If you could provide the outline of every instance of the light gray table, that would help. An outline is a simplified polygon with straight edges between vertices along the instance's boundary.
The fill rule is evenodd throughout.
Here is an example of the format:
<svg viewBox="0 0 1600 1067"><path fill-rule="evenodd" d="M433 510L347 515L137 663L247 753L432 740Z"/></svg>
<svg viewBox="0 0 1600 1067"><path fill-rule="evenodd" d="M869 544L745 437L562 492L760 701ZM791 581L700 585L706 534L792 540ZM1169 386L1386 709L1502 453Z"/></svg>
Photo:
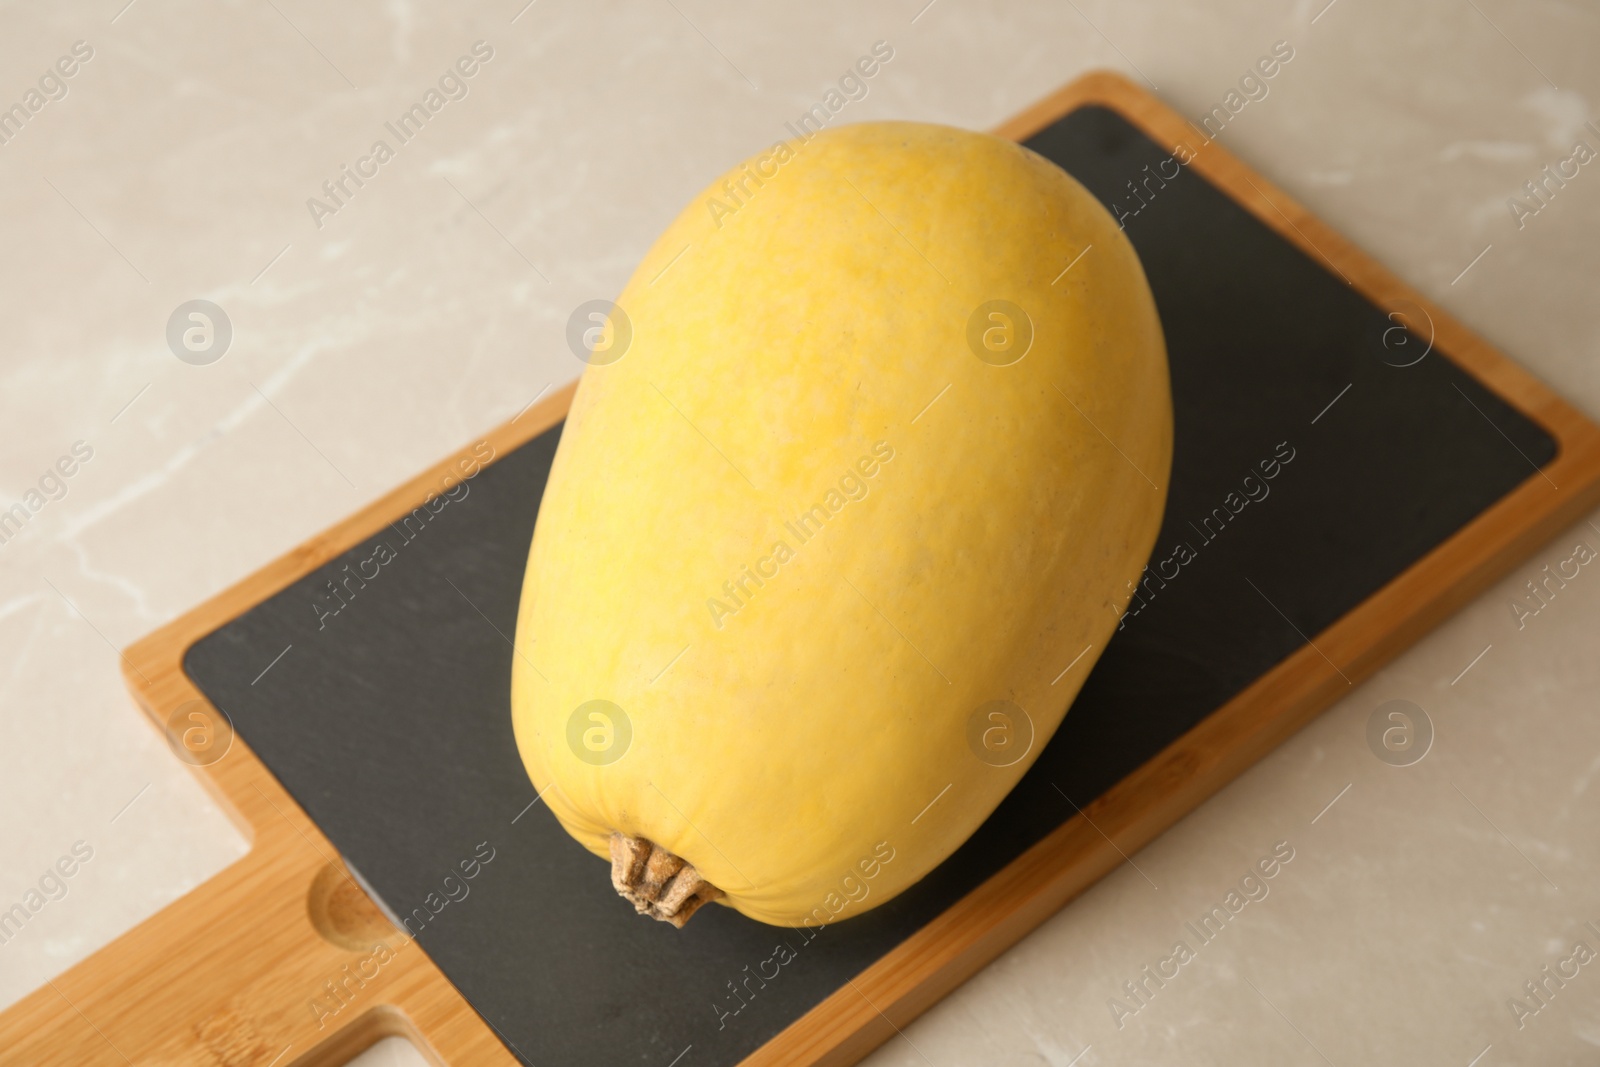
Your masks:
<svg viewBox="0 0 1600 1067"><path fill-rule="evenodd" d="M0 510L42 488L43 505L0 552L0 909L20 900L76 842L94 853L20 934L0 945L0 1003L10 1003L243 854L248 847L124 697L115 650L319 530L582 369L561 340L567 315L580 301L615 294L655 235L715 172L774 140L877 40L891 43L894 57L839 120L911 118L985 129L1095 65L1122 69L1198 121L1277 40L1296 57L1227 127L1222 142L1593 415L1600 415L1600 321L1592 302L1600 258L1600 167L1583 166L1536 214L1507 205L1544 167L1570 157L1600 94L1600 12L1579 3L1458 0L1186 4L899 2L735 5L700 0L412 5L112 0L0 9L0 105L39 103L0 146ZM1400 1063L1468 1066L1593 1062L1600 1044L1600 965L1582 965L1540 1005L1524 990L1583 942L1600 952L1600 817L1597 813L1600 580L1586 568L1534 617L1511 608L1523 583L1600 532L1581 523L885 1046L872 1064ZM330 214L306 205L477 40L494 49L465 88ZM1295 851L1269 892L1142 1003L1124 990L1279 840ZM1363 737L1373 707L1398 696L1427 710L1437 737L1423 762L1399 769L1374 758ZM174 359L163 334L173 309L198 297L225 309L234 335L222 360L198 367ZM80 440L93 455L59 483L45 476ZM394 1041L365 1054L366 1065L422 1062Z"/></svg>

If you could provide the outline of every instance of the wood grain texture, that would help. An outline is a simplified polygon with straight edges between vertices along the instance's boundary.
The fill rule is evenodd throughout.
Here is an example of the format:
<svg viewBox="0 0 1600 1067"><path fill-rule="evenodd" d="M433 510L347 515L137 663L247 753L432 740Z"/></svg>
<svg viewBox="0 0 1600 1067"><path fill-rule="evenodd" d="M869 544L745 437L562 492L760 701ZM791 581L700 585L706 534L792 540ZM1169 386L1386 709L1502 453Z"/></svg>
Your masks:
<svg viewBox="0 0 1600 1067"><path fill-rule="evenodd" d="M1333 625L1297 652L749 1057L745 1065L853 1064L1142 846L1173 824L1544 542L1600 502L1600 429L1535 379L1378 265L1155 98L1116 74L1093 72L1014 118L995 132L1021 141L1082 104L1108 105L1161 145L1194 153L1189 166L1382 308L1420 308L1432 322L1437 352L1464 367L1555 437L1560 451L1550 464ZM0 1015L0 1065L171 1065L175 1067L307 1067L337 1064L385 1035L404 1034L438 1065L515 1064L515 1059L422 951L379 917L345 874L334 849L241 739L223 757L195 770L253 844L245 857ZM175 708L203 698L181 669L185 652L198 640L417 506L470 449L465 449L130 647L123 671L136 700L161 730ZM576 386L568 386L484 437L500 456L560 421ZM393 957L376 967L366 937L379 938Z"/></svg>

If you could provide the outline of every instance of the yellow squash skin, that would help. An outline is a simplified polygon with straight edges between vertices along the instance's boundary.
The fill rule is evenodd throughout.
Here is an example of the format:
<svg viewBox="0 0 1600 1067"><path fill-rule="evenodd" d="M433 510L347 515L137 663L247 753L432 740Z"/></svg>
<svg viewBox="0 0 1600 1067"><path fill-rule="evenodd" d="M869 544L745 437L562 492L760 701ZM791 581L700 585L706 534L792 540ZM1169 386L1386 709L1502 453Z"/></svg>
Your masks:
<svg viewBox="0 0 1600 1067"><path fill-rule="evenodd" d="M533 538L517 628L512 707L517 744L532 780L567 831L601 857L613 831L646 838L692 863L741 913L772 925L819 925L891 900L964 843L1034 761L1110 637L1159 530L1171 457L1172 423L1164 338L1135 251L1096 199L1057 167L1010 141L945 127L897 122L843 126L765 153L719 179L676 220L646 256L617 302L632 322L632 342L619 361L587 367L561 440ZM1033 326L1032 346L1010 366L980 360L967 340L974 309L995 299L1021 306ZM1005 767L979 757L969 738L972 716L997 699L1024 708L1034 734L1026 755ZM569 719L593 699L620 706L632 735L614 763L587 763L569 744ZM616 724L591 736L591 748L623 744Z"/></svg>

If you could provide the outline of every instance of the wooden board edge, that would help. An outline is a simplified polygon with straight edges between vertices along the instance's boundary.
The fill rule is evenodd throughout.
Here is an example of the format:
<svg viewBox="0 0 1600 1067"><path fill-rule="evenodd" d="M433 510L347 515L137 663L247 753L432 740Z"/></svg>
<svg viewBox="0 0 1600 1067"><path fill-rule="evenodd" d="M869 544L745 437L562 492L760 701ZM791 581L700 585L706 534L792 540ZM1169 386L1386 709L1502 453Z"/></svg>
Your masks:
<svg viewBox="0 0 1600 1067"><path fill-rule="evenodd" d="M1441 352L1542 426L1557 441L1558 456L1463 528L1284 661L1075 816L742 1061L741 1067L855 1064L1122 862L1212 796L1514 566L1521 559L1600 503L1600 428L1524 369L1423 297L1209 137L1188 164L1247 208L1258 220L1321 262L1381 308L1410 303L1425 310ZM1118 73L1093 70L996 128L994 134L1022 142L1076 108L1097 103L1118 112L1162 146L1175 148L1198 130L1165 104ZM1331 669L1323 653L1345 666Z"/></svg>
<svg viewBox="0 0 1600 1067"><path fill-rule="evenodd" d="M1486 383L1560 439L1580 438L1594 429L1594 424L1519 364L1510 360L1444 309L1433 303L1207 134L1156 97L1122 75L1111 70L1095 70L1071 82L990 132L1021 142L1044 129L1069 112L1085 105L1103 105L1117 112L1168 151L1193 156L1186 165L1224 191L1270 229L1297 246L1375 304L1409 320L1415 308L1425 313L1422 325L1431 326L1434 345L1448 350L1450 359Z"/></svg>
<svg viewBox="0 0 1600 1067"><path fill-rule="evenodd" d="M159 672L171 665L175 646L183 655L194 642L251 607L273 595L422 504L430 496L450 487L449 479L460 479L463 464L483 466L532 439L564 418L580 381L575 378L514 417L358 510L354 514L314 536L129 646L122 655L125 681L136 696L165 695L141 668L148 666ZM492 450L488 458L480 454L485 444Z"/></svg>
<svg viewBox="0 0 1600 1067"><path fill-rule="evenodd" d="M1405 616L1388 645L1355 648L1359 655L1337 675L1310 645L1302 648L1018 858L745 1059L740 1067L798 1064L845 1067L860 1060L1086 890L1243 773L1490 584L1522 558L1600 502L1600 462L1590 462L1582 494L1568 497L1569 506L1548 509L1534 524L1521 529L1504 552L1490 552L1445 591L1405 601L1421 579L1386 587L1339 623L1313 637L1318 646L1353 644L1347 634L1379 618L1392 622L1397 606Z"/></svg>

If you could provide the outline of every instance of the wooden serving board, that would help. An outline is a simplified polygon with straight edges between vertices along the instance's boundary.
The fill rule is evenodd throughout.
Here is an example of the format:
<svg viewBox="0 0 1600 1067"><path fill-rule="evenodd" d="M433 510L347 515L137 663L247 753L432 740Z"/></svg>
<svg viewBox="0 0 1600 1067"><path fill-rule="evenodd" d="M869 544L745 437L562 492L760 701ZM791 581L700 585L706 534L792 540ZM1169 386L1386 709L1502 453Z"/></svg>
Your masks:
<svg viewBox="0 0 1600 1067"><path fill-rule="evenodd" d="M0 1015L0 1064L306 1065L339 1063L385 1034L404 1034L440 1065L634 1061L661 1065L853 1063L1226 783L1600 499L1600 428L1365 256L1159 101L1115 74L1084 76L999 129L1066 167L1119 215L1142 258L1166 329L1173 376L1177 444L1167 513L1148 584L1037 764L972 840L909 893L806 939L709 907L682 932L639 919L610 891L605 866L569 840L535 799L511 742L507 694L522 561L571 386L127 650L125 672L133 695L253 842L246 857ZM747 984L785 937L795 952L770 981ZM371 577L379 543L395 558Z"/></svg>

